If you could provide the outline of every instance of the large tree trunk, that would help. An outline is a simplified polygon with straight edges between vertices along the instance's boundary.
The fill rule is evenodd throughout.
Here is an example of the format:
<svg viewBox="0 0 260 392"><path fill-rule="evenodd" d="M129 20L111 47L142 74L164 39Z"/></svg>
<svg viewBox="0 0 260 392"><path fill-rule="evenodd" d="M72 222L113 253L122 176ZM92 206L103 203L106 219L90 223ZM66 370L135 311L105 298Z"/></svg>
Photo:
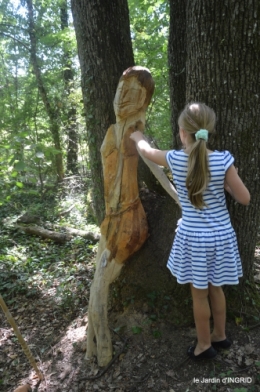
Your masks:
<svg viewBox="0 0 260 392"><path fill-rule="evenodd" d="M134 64L133 54L130 34L128 4L126 0L102 0L98 1L92 0L71 0L73 17L77 40L82 79L81 79L89 147L90 162L94 191L93 199L97 218L100 224L104 216L104 197L102 168L100 156L100 148L106 132L110 124L115 123L115 116L112 104L118 81L123 71Z"/></svg>
<svg viewBox="0 0 260 392"><path fill-rule="evenodd" d="M240 252L243 263L244 280L253 281L253 267L254 255L260 218L260 160L259 156L260 136L259 129L260 117L259 92L260 70L259 66L260 54L260 35L257 27L260 16L260 8L252 1L247 4L242 0L232 0L228 2L193 0L186 9L186 25L183 18L183 22L186 26L187 55L186 68L186 101L198 100L206 103L216 111L217 117L217 131L214 144L215 149L228 150L235 156L235 164L238 168L241 177L251 192L251 204L247 207L239 205L228 197L228 203L232 221L237 235ZM180 36L176 39L175 54L170 51L170 64L183 55L183 44L181 40L184 33L180 30ZM170 0L171 6L177 9L183 7L183 0ZM179 77L176 73L171 73L172 85L176 85ZM176 20L173 11L171 25L175 25Z"/></svg>
<svg viewBox="0 0 260 392"><path fill-rule="evenodd" d="M187 55L186 46L186 13L187 1L172 0L170 3L170 25L169 32L168 53L169 75L171 117L171 119L173 134L173 142L174 148L177 148L179 143L178 136L178 125L176 120L186 103L186 59Z"/></svg>
<svg viewBox="0 0 260 392"><path fill-rule="evenodd" d="M176 145L178 131L177 122L178 115L185 103L194 100L200 100L213 107L217 114L217 134L214 141L214 148L220 150L229 149L235 158L235 164L239 169L239 174L248 187L252 198L250 206L246 207L239 205L228 197L228 204L233 224L236 231L243 265L244 275L242 283L247 280L253 284L253 265L260 215L260 172L260 140L259 125L260 117L258 88L260 77L259 59L260 41L258 30L254 29L260 16L260 8L248 5L245 10L243 1L217 2L206 2L195 0L186 7L188 1L178 0L171 0L171 18L169 50L170 80L173 126L175 143ZM134 303L135 308L139 304L149 303L149 298L153 296L155 306L164 295L172 294L166 316L172 315L174 320L183 322L183 315L189 315L191 321L192 313L188 298L188 285L178 285L165 266L169 255L177 219L182 214L176 204L167 197L148 193L142 201L147 215L150 236L142 248L127 264L122 271L120 278L112 287L116 298L112 303L116 310L120 306L118 298L124 303Z"/></svg>
<svg viewBox="0 0 260 392"><path fill-rule="evenodd" d="M166 194L160 195L145 188L141 193L141 198L147 217L149 232L149 237L141 249L132 257L127 262L121 273L120 278L113 286L113 291L116 297L112 300L113 308L122 310L122 308L132 302L135 309L146 308L150 298L154 297L154 306L160 304L159 314L164 314L163 306L168 304L167 311L168 318L175 314L175 320L183 321L182 312L186 317L189 311L192 317L192 312L187 300L187 295L181 297L179 293L183 291L189 294L189 285L178 285L176 279L173 278L166 266L177 226L177 222L181 215L181 210L172 197ZM170 295L172 298L168 301ZM188 311L186 306L188 305Z"/></svg>

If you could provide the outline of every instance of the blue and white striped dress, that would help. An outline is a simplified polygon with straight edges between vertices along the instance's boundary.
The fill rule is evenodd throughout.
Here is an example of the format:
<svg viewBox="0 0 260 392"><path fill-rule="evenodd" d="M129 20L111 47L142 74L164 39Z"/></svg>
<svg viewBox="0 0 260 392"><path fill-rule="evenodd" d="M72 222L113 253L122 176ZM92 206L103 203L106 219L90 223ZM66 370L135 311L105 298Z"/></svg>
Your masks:
<svg viewBox="0 0 260 392"><path fill-rule="evenodd" d="M208 155L209 166L211 177L209 184L203 195L203 199L207 206L200 209L194 207L189 200L188 196L188 192L185 184L187 172L188 156L183 150L179 151L174 150L167 152L166 159L173 175L173 180L176 187L182 208L182 219L180 225L177 230L167 265L171 272L177 279L179 284L192 283L194 287L201 289L208 288L208 282L215 286L220 286L228 284L238 284L238 278L242 276L242 267L238 249L236 235L230 221L230 217L226 205L224 190L224 184L225 174L227 170L233 163L234 159L228 151L214 151Z"/></svg>

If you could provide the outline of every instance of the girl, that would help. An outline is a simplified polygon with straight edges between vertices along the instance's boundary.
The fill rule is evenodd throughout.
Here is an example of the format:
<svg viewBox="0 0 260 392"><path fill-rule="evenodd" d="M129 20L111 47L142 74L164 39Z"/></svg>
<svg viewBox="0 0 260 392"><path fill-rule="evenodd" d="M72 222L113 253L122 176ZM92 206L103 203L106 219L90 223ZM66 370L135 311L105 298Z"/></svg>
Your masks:
<svg viewBox="0 0 260 392"><path fill-rule="evenodd" d="M233 164L234 159L228 151L212 151L207 148L208 134L213 132L215 127L215 114L213 110L203 103L192 103L185 107L178 120L180 138L183 145L183 150L162 151L152 148L144 139L142 132L138 131L132 133L130 137L136 144L138 149L142 155L159 165L168 166L171 170L182 208L182 220L176 234L167 265L171 272L181 284L190 283L193 302L193 308L197 337L197 345L188 348L188 354L193 360L210 359L214 358L217 353L216 348L229 348L232 342L226 338L225 328L226 316L226 307L225 296L221 286L228 284L238 284L238 278L242 276L242 267L237 245L236 235L231 225L230 218L226 205L224 187L237 202L248 206L250 199L250 194L240 178ZM210 335L210 308L208 298L209 296L214 323L213 331Z"/></svg>

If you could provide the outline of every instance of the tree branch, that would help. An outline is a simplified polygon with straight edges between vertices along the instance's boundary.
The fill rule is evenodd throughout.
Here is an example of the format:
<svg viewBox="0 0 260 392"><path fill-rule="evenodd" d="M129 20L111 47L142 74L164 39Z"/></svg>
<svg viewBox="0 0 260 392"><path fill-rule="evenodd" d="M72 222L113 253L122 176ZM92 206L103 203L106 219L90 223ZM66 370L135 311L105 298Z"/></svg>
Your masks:
<svg viewBox="0 0 260 392"><path fill-rule="evenodd" d="M25 43L11 35L0 31L0 35L4 36L8 38L10 38L16 42L17 42L24 47L29 51L30 51L30 49Z"/></svg>

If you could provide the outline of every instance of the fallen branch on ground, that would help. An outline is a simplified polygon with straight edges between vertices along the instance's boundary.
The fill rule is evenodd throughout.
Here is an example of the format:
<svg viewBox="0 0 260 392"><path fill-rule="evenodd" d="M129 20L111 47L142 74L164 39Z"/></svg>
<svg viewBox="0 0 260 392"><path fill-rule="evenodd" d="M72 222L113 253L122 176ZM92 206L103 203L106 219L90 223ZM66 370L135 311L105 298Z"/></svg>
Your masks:
<svg viewBox="0 0 260 392"><path fill-rule="evenodd" d="M94 242L98 242L100 238L100 234L91 232L89 232L82 230L73 228L66 226L53 225L54 228L57 228L65 230L66 232L72 236L79 236L90 240Z"/></svg>
<svg viewBox="0 0 260 392"><path fill-rule="evenodd" d="M65 215L69 213L75 206L75 204L73 204L73 205L69 207L69 208L58 213L57 216L60 217Z"/></svg>
<svg viewBox="0 0 260 392"><path fill-rule="evenodd" d="M88 232L67 227L63 227L59 226L59 228L64 230L67 232L65 233L61 233L54 231L48 230L36 225L24 226L20 225L16 225L15 227L24 232L28 234L40 236L40 237L51 240L58 243L63 243L70 240L74 236L80 236L95 242L99 241L100 236L97 234L90 232Z"/></svg>

